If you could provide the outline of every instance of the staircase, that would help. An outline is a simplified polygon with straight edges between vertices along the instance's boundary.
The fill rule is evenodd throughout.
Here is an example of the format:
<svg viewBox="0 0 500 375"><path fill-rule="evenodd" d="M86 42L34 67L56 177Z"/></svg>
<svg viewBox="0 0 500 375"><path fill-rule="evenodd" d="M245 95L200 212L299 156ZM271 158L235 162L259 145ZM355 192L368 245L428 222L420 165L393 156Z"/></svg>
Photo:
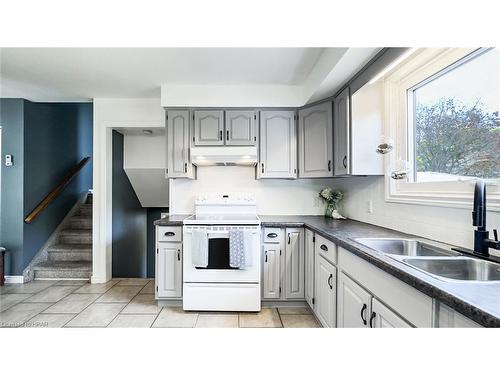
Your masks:
<svg viewBox="0 0 500 375"><path fill-rule="evenodd" d="M58 234L57 239L54 244L48 247L46 260L33 266L34 275L34 279L90 279L92 268L92 194L89 194L84 203L80 205L73 215L69 218L68 223Z"/></svg>

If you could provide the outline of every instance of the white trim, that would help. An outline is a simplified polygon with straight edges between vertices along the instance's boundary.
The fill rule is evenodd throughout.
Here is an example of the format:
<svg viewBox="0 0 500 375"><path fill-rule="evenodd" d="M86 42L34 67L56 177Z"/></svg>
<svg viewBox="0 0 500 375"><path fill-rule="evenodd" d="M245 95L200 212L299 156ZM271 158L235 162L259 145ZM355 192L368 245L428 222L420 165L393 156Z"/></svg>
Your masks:
<svg viewBox="0 0 500 375"><path fill-rule="evenodd" d="M395 141L395 150L385 158L385 169L389 170L391 164L399 159L408 160L408 156L412 146L408 141L408 135L407 90L409 89L475 51L478 48L428 48L417 51L412 57L399 67L384 80L385 102L385 133ZM385 201L390 202L461 208L472 208L473 189L471 181L424 182L414 183L406 180L396 181L385 175ZM491 183L492 188L488 192L488 211L500 211L500 192L497 184Z"/></svg>
<svg viewBox="0 0 500 375"><path fill-rule="evenodd" d="M5 277L5 284L23 284L24 282L24 276L20 275L11 276L7 275Z"/></svg>

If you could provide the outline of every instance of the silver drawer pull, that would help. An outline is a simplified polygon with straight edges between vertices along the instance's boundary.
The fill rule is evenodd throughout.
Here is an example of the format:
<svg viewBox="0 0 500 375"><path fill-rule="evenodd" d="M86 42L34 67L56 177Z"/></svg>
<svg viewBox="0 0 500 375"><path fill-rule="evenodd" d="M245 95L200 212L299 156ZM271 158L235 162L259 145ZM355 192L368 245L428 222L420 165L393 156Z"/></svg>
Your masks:
<svg viewBox="0 0 500 375"><path fill-rule="evenodd" d="M279 235L276 233L268 233L267 236L269 238L275 238Z"/></svg>

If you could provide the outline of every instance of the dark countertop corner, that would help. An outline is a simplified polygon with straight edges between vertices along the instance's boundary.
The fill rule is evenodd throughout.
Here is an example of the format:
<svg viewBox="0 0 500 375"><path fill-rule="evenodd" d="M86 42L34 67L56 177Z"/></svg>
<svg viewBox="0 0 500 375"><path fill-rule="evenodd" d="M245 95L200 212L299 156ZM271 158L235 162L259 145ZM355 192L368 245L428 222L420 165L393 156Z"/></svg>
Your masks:
<svg viewBox="0 0 500 375"><path fill-rule="evenodd" d="M183 224L183 220L192 215L169 215L164 218L156 220L152 223L155 225L162 226L182 226Z"/></svg>

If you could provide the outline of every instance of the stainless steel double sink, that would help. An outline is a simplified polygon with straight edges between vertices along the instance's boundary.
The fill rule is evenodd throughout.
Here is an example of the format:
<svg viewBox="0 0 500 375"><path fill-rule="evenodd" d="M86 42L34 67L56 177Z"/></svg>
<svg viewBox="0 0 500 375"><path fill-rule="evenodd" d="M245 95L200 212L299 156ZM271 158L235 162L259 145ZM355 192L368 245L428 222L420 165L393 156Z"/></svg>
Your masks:
<svg viewBox="0 0 500 375"><path fill-rule="evenodd" d="M465 256L458 252L453 250L447 245L431 241L420 239L390 238L357 238L356 241L374 250L384 253L392 258L441 280L448 281L479 282L500 283L500 264L481 259Z"/></svg>

